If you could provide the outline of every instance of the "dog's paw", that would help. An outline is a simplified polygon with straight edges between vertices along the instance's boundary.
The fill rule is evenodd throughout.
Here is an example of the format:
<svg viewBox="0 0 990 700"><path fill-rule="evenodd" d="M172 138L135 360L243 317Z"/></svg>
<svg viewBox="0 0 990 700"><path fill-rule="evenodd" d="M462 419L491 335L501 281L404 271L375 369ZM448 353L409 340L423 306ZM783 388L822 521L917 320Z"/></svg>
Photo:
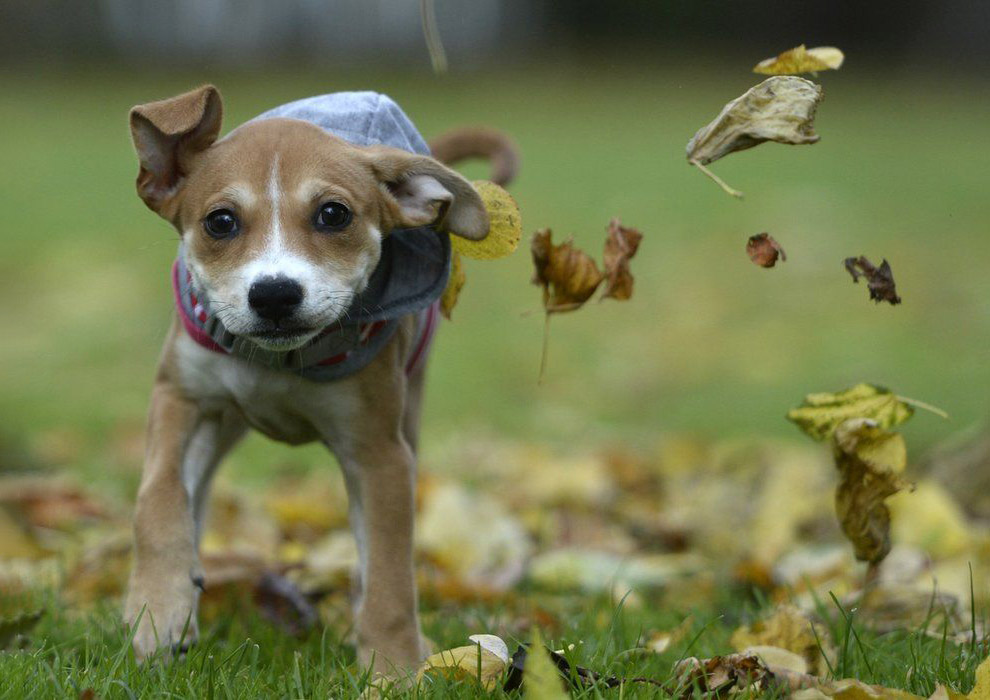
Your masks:
<svg viewBox="0 0 990 700"><path fill-rule="evenodd" d="M159 580L155 586L142 586L140 580L133 580L125 602L124 620L133 636L132 643L137 660L143 661L160 650L167 657L184 654L198 638L198 627L196 616L199 589L195 587L189 578L184 581L176 581L170 586Z"/></svg>

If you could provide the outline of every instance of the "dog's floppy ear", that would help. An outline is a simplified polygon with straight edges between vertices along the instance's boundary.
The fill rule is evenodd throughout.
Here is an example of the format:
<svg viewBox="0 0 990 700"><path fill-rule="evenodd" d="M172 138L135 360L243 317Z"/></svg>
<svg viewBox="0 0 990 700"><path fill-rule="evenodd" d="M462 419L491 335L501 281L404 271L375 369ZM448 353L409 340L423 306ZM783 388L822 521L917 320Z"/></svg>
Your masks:
<svg viewBox="0 0 990 700"><path fill-rule="evenodd" d="M470 183L465 178L432 158L385 146L376 146L366 150L373 171L381 183L395 227L412 227L435 224L442 230L473 240L483 239L489 232L489 218L481 198Z"/></svg>
<svg viewBox="0 0 990 700"><path fill-rule="evenodd" d="M222 100L219 92L213 85L206 85L176 97L133 107L130 113L130 129L140 163L137 185L138 194L151 209L168 219L174 218L170 206L183 184L191 162L195 155L209 147L218 137L222 116Z"/></svg>

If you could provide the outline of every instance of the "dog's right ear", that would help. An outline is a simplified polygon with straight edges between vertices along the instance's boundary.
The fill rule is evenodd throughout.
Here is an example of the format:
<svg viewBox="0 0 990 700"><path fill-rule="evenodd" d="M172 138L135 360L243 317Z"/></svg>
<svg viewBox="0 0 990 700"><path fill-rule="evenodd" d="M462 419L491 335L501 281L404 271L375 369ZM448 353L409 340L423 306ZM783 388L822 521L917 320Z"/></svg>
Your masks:
<svg viewBox="0 0 990 700"><path fill-rule="evenodd" d="M213 85L206 85L176 97L133 107L130 113L130 125L133 142L139 158L140 168L136 184L138 193L147 206L167 219L173 220L175 196L181 190L190 166L196 155L213 144L219 134L222 117L222 100L219 92Z"/></svg>

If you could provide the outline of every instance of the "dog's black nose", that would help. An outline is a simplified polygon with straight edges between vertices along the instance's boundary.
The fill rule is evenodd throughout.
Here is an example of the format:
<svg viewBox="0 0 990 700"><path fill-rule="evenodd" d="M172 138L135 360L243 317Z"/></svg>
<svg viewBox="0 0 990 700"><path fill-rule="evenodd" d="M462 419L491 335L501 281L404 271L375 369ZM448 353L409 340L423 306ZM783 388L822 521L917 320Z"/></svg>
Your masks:
<svg viewBox="0 0 990 700"><path fill-rule="evenodd" d="M260 317L273 321L284 319L292 315L303 299L303 288L299 283L286 277L268 277L254 282L249 289L248 298L249 305Z"/></svg>

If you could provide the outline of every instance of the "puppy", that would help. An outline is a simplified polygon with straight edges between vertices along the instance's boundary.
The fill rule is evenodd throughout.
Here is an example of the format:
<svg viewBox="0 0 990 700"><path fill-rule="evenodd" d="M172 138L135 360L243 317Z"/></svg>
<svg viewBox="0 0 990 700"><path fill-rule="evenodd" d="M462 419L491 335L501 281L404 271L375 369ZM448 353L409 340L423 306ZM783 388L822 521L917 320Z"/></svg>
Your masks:
<svg viewBox="0 0 990 700"><path fill-rule="evenodd" d="M205 86L176 97L135 107L130 114L131 131L140 166L136 189L143 202L177 229L181 248L172 272L178 313L164 346L151 397L145 462L134 515L135 557L125 604L125 621L131 625L138 658L197 639L196 607L204 579L197 549L210 480L219 462L249 427L290 445L322 440L332 451L343 469L349 501L349 515L359 551L356 633L359 661L386 673L411 668L423 658L412 557L416 452L424 359L436 320L437 301L449 274L449 234L476 240L487 236L489 223L483 203L469 182L434 158L401 110L387 97L373 93L339 93L285 105L220 137L222 98L213 86ZM495 179L505 183L516 170L516 153L504 136L489 130L463 130L439 141L435 148L447 160L480 155L492 159Z"/></svg>

